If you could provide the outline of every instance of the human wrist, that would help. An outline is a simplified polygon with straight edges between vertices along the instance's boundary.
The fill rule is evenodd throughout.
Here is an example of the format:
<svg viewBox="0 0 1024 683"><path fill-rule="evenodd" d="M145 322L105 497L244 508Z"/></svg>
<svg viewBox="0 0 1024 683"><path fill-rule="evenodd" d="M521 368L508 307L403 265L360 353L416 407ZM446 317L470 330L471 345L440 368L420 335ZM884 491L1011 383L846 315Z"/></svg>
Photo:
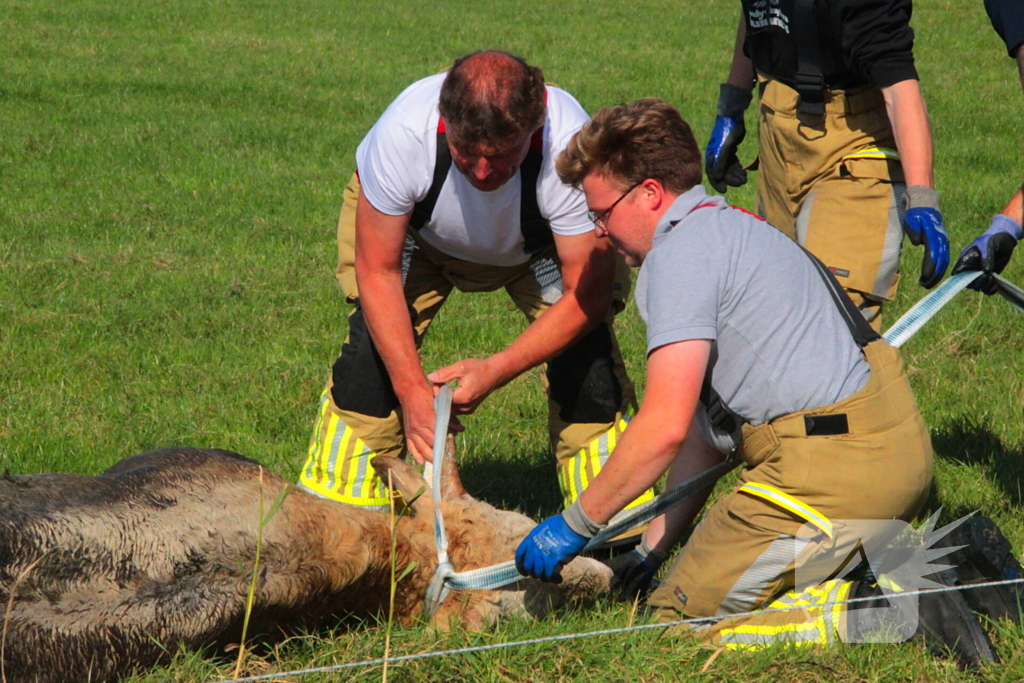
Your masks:
<svg viewBox="0 0 1024 683"><path fill-rule="evenodd" d="M905 205L907 209L922 208L929 208L939 212L939 196L935 190L925 185L914 185L906 188L904 196Z"/></svg>
<svg viewBox="0 0 1024 683"><path fill-rule="evenodd" d="M640 557L645 560L649 558L660 565L664 563L668 558L669 553L655 549L648 543L647 532L644 532L638 545L635 550Z"/></svg>
<svg viewBox="0 0 1024 683"><path fill-rule="evenodd" d="M729 83L722 83L720 86L720 92L717 105L717 114L734 118L741 117L749 106L752 100L752 89L745 89Z"/></svg>
<svg viewBox="0 0 1024 683"><path fill-rule="evenodd" d="M1009 234L1019 241L1024 238L1024 227L1010 216L1001 213L995 216L990 226L984 234L991 235L998 233L1005 233Z"/></svg>
<svg viewBox="0 0 1024 683"><path fill-rule="evenodd" d="M604 524L599 524L591 519L582 508L579 499L562 513L563 518L569 528L577 534L586 538L592 538L608 525Z"/></svg>

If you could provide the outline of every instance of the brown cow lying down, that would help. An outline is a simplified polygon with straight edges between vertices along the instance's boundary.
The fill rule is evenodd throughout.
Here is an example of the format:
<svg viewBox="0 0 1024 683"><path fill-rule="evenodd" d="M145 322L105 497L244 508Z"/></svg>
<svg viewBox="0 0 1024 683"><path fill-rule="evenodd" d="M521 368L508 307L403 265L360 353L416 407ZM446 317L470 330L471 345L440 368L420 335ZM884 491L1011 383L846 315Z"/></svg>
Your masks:
<svg viewBox="0 0 1024 683"><path fill-rule="evenodd" d="M288 483L250 459L222 450L171 448L131 456L95 477L62 473L0 477L0 611L10 607L5 626L4 673L8 682L107 681L166 660L179 646L220 648L238 642L255 556L261 493L266 511ZM372 619L385 613L390 587L390 516L330 502L293 488L264 529L257 590L248 635L266 640L313 628L332 615ZM508 613L542 614L565 598L585 598L608 592L611 573L604 565L581 557L563 570L566 581L558 587L527 580L502 590L453 592L433 619L439 627L457 623L473 628L486 627ZM453 466L445 473L446 491L441 505L448 531L452 564L459 572L509 560L534 523L522 514L498 510L465 494ZM407 626L422 614L425 592L437 562L433 533L433 503L428 492L413 502L411 514L398 522L396 536L398 571L414 560L417 567L398 584L395 617ZM373 465L386 481L390 469L395 489L411 501L425 481L413 467L395 458L377 458Z"/></svg>

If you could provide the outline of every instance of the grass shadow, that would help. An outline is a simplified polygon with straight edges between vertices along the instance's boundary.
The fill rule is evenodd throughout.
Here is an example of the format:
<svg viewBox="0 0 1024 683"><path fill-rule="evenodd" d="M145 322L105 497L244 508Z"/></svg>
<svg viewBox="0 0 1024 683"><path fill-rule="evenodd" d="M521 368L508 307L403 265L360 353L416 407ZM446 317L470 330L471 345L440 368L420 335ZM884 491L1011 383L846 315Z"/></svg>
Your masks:
<svg viewBox="0 0 1024 683"><path fill-rule="evenodd" d="M561 496L556 477L554 458L546 451L525 452L514 460L497 453L479 452L459 463L459 472L466 489L471 495L500 509L518 510L534 519L542 519L562 511Z"/></svg>
<svg viewBox="0 0 1024 683"><path fill-rule="evenodd" d="M985 422L969 417L959 417L942 423L932 434L932 442L936 457L956 463L979 466L984 470L987 476L1000 490L1006 503L1016 507L1024 504L1024 449L1006 444ZM936 509L941 503L933 485L927 508ZM955 510L951 508L946 512L955 516L971 510Z"/></svg>

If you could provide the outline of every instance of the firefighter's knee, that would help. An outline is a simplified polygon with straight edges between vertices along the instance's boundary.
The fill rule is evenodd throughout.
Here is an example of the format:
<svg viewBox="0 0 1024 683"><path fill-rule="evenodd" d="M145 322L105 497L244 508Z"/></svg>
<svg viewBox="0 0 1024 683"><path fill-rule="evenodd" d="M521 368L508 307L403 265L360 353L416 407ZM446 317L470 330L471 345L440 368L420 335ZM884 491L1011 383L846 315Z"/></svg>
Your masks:
<svg viewBox="0 0 1024 683"><path fill-rule="evenodd" d="M343 346L341 354L333 366L331 395L338 409L379 418L387 417L398 407L399 403L383 361L370 336L362 309L358 307L349 319L349 338Z"/></svg>
<svg viewBox="0 0 1024 683"><path fill-rule="evenodd" d="M607 323L602 323L549 363L547 370L551 399L559 405L559 419L569 423L606 423L614 421L621 406L623 395L623 389L615 373L615 360L610 328Z"/></svg>

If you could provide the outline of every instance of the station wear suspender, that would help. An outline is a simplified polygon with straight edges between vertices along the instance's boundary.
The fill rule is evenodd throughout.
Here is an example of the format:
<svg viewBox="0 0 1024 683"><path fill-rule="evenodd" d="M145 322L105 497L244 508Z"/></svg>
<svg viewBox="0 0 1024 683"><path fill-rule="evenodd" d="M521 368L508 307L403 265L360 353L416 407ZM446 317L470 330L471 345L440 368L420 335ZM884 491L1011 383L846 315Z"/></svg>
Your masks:
<svg viewBox="0 0 1024 683"><path fill-rule="evenodd" d="M824 93L826 86L822 66L817 17L815 10L815 0L794 0L793 31L796 45L797 71L794 81L794 87L799 95L798 113L805 117L807 125L816 125L822 122L825 116Z"/></svg>
<svg viewBox="0 0 1024 683"><path fill-rule="evenodd" d="M541 215L537 199L537 184L543 159L542 148L542 129L538 129L531 138L530 148L520 168L521 184L520 224L524 240L524 251L532 257L555 243L548 220ZM409 225L417 231L421 229L429 222L452 163L450 151L448 146L444 118L438 122L437 137L437 150L432 183L425 197L414 206Z"/></svg>

